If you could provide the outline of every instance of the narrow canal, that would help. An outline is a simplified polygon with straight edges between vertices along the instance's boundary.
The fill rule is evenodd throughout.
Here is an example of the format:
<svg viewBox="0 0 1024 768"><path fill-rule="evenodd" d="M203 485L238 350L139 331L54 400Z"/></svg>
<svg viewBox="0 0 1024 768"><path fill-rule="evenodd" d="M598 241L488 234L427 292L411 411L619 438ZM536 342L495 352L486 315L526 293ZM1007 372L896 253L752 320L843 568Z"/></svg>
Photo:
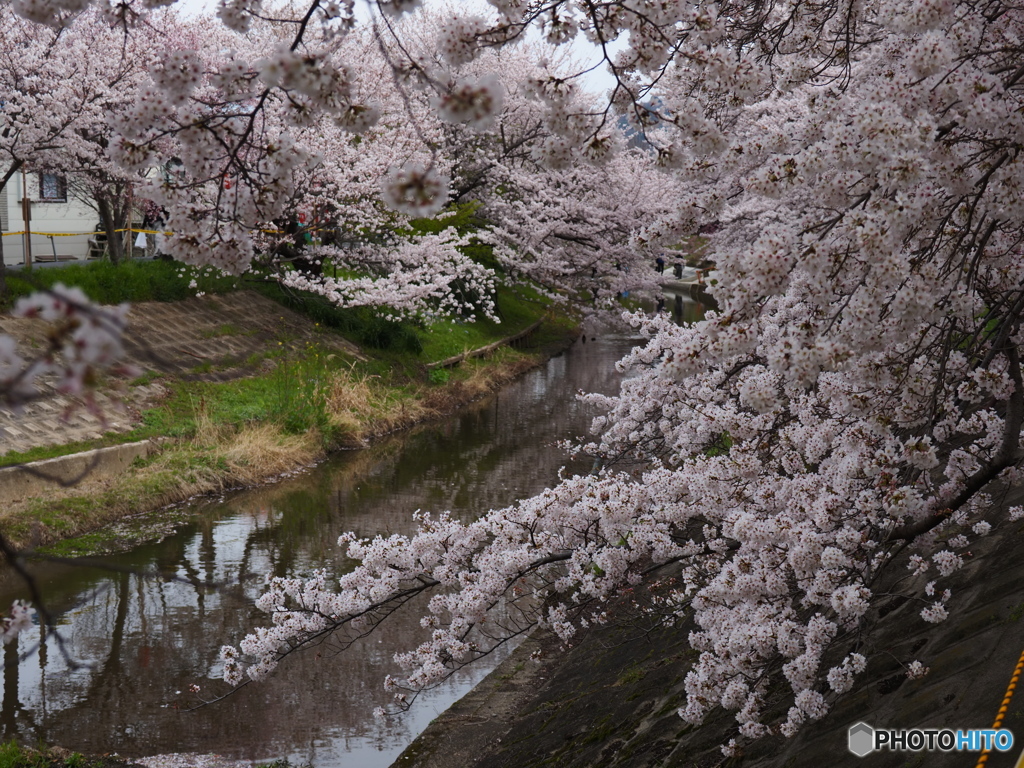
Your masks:
<svg viewBox="0 0 1024 768"><path fill-rule="evenodd" d="M236 644L250 627L266 619L251 607L266 574L301 575L321 566L336 571L351 567L335 546L339 533L352 530L363 536L411 530L414 510L445 511L469 519L488 509L505 506L554 484L565 457L555 441L585 435L593 414L574 397L579 390L614 392L618 378L613 365L632 344L628 337L602 334L570 349L498 394L439 424L426 426L363 451L341 455L309 472L279 484L198 504L193 521L165 539L108 560L123 572L52 566L37 571L51 609L58 617L66 644L63 652L54 638L29 631L5 650L0 737L30 744L41 742L90 753L116 752L131 757L174 752L201 752L252 760L284 757L319 768L387 766L429 721L478 682L487 669L471 670L421 698L410 713L383 724L372 719L372 709L389 703L381 685L396 650L412 648L422 635L416 611L405 610L356 647L337 655L327 646L291 658L264 683L249 685L228 699L193 712L183 711L202 697L213 698L227 689L219 679L218 650L223 643ZM0 606L22 596L13 585L0 593ZM142 577L137 571L159 571L164 577ZM224 585L216 591L201 586L208 581Z"/></svg>

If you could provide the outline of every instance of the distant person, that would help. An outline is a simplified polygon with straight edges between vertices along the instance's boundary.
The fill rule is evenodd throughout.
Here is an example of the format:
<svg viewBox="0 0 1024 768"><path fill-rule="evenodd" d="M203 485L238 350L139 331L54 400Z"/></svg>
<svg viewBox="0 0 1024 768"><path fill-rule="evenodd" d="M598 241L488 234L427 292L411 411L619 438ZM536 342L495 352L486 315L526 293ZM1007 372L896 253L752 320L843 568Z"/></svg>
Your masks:
<svg viewBox="0 0 1024 768"><path fill-rule="evenodd" d="M140 227L144 231L139 233L135 244L137 248L143 248L145 258L154 258L156 251L156 234L149 232L156 229L156 216L155 212L150 211L145 214Z"/></svg>
<svg viewBox="0 0 1024 768"><path fill-rule="evenodd" d="M158 233L152 236L153 257L157 259L171 261L174 259L164 250L167 234L166 230L168 213L166 209L162 208L153 215L152 228ZM147 241L147 252L149 245Z"/></svg>
<svg viewBox="0 0 1024 768"><path fill-rule="evenodd" d="M663 274L666 262L664 258L659 255L655 261L658 274Z"/></svg>

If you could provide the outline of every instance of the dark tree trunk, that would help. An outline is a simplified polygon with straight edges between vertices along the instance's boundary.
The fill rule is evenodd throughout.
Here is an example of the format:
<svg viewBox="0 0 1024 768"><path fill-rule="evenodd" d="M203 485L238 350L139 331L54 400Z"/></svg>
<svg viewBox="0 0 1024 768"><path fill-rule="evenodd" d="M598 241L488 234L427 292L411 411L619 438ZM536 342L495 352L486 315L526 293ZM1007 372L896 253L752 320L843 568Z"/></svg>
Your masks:
<svg viewBox="0 0 1024 768"><path fill-rule="evenodd" d="M96 201L101 223L106 234L108 254L112 262L116 264L122 260L124 254L122 245L121 234L117 232L117 221L109 199L105 195L97 194Z"/></svg>

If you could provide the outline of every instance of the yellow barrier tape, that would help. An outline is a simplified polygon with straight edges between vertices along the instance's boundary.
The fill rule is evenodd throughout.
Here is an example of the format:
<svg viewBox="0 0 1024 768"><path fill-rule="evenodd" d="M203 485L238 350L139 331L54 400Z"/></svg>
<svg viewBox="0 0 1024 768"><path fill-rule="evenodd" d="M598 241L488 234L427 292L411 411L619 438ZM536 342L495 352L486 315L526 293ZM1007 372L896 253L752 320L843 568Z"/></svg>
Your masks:
<svg viewBox="0 0 1024 768"><path fill-rule="evenodd" d="M79 238L86 234L107 234L102 229L98 230L93 229L86 232L28 232L31 234L37 234L41 238ZM133 233L140 232L143 234L172 234L173 232L156 229L136 229L133 227L130 229L115 229L116 232L129 232ZM0 237L6 238L18 234L26 234L24 230L17 232L0 232Z"/></svg>
<svg viewBox="0 0 1024 768"><path fill-rule="evenodd" d="M80 236L86 234L94 234L92 233L54 233L32 232L29 234L49 237L66 236ZM4 236L11 236L26 235L25 231L20 231L18 232L7 232L1 234Z"/></svg>
<svg viewBox="0 0 1024 768"><path fill-rule="evenodd" d="M34 235L50 237L78 236L89 235L87 236L103 235L107 234L101 230L97 230L84 232L63 232L59 233L41 232L34 231L29 234ZM133 233L173 235L172 231L161 231L146 229L126 228L115 230L115 233ZM26 231L16 231L14 232L6 232L0 233L0 236L18 236L25 235ZM280 230L260 229L259 232L267 234L287 234ZM324 228L316 228L314 229L302 230L299 234L310 234Z"/></svg>

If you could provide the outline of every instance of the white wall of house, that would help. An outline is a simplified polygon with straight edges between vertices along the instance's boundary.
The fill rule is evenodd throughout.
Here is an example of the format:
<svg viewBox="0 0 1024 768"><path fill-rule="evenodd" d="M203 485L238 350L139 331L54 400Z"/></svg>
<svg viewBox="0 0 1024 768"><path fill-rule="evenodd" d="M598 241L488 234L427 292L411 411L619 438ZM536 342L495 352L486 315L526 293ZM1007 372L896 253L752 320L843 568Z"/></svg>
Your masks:
<svg viewBox="0 0 1024 768"><path fill-rule="evenodd" d="M41 174L27 171L25 175L17 173L0 192L0 234L3 240L3 258L6 265L24 264L26 237L22 211L23 181L27 181L28 192L31 203L31 253L34 261L41 260L53 261L55 253L61 260L70 258L85 259L88 253L88 241L92 237L99 219L97 213L87 205L77 200L68 189L61 200L60 185L46 184L47 189L41 189ZM48 196L55 199L44 199Z"/></svg>

